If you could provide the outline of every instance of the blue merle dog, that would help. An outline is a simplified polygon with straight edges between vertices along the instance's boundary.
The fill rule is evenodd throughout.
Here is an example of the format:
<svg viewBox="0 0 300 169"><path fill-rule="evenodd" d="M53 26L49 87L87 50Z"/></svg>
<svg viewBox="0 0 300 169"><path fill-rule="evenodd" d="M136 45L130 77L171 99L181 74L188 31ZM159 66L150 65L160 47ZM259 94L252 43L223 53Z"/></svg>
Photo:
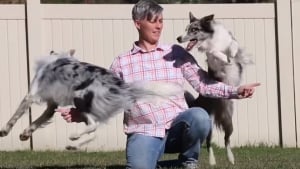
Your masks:
<svg viewBox="0 0 300 169"><path fill-rule="evenodd" d="M55 110L58 106L63 107L73 105L81 112L83 117L85 117L87 126L83 131L73 134L69 137L71 141L79 140L80 137L87 134L92 136L86 140L80 141L78 143L67 146L66 149L76 149L95 138L94 133L97 128L99 123L103 122L112 117L123 110L130 109L136 100L155 101L158 99L167 99L169 96L178 94L179 90L179 86L165 82L144 82L126 83L120 78L112 72L104 68L88 63L82 62L72 57L75 51L71 51L58 54L53 52L50 53L50 56L44 57L37 62L36 67L36 73L29 92L22 101L15 113L0 131L0 137L6 136L17 121L33 103L46 103L48 108L27 128L20 135L20 140L24 141L29 139L34 131L43 124L45 124L54 115Z"/></svg>

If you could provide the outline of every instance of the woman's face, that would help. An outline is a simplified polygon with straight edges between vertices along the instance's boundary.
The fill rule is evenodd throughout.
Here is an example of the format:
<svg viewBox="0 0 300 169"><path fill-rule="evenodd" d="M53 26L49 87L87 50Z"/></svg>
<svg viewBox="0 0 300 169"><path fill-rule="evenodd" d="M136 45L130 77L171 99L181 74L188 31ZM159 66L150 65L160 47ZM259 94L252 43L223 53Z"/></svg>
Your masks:
<svg viewBox="0 0 300 169"><path fill-rule="evenodd" d="M163 18L162 14L160 14L155 16L150 20L145 19L141 20L135 21L135 25L136 27L139 31L140 36L140 40L144 40L150 43L151 44L157 44L159 40L162 31L163 25Z"/></svg>

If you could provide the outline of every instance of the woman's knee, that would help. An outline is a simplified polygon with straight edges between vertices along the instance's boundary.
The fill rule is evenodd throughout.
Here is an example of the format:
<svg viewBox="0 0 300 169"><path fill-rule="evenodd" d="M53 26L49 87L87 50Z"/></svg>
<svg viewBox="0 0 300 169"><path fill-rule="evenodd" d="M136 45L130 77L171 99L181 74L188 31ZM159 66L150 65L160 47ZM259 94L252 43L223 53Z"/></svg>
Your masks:
<svg viewBox="0 0 300 169"><path fill-rule="evenodd" d="M207 111L202 108L191 108L189 114L190 118L192 122L192 129L198 130L198 132L204 133L208 133L211 129L212 127L211 120L207 112Z"/></svg>
<svg viewBox="0 0 300 169"><path fill-rule="evenodd" d="M195 108L191 108L189 109L190 113L189 113L192 119L196 121L202 122L205 121L209 121L211 120L208 113L205 109L198 107L193 107Z"/></svg>

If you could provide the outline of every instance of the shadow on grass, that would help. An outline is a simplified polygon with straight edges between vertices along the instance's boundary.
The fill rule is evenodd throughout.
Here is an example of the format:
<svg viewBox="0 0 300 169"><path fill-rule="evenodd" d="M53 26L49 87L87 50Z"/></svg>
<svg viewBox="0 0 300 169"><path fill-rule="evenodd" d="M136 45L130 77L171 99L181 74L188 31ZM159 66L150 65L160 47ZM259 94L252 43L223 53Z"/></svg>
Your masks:
<svg viewBox="0 0 300 169"><path fill-rule="evenodd" d="M124 165L110 165L106 166L88 165L78 165L64 166L55 165L51 166L40 166L22 167L1 167L0 165L0 169L125 169L126 166ZM173 163L176 161L171 160L170 161L166 161L160 162L158 163L161 169L162 168L176 168L178 167L178 163ZM172 163L173 165L170 164Z"/></svg>
<svg viewBox="0 0 300 169"><path fill-rule="evenodd" d="M24 168L23 167L21 168L23 169L125 169L125 165L115 165L103 166L87 165L81 165L65 166L59 166L56 165L52 166L35 166ZM0 169L22 169L20 168L18 167L10 167L12 168L8 167L9 168L5 167L0 167Z"/></svg>

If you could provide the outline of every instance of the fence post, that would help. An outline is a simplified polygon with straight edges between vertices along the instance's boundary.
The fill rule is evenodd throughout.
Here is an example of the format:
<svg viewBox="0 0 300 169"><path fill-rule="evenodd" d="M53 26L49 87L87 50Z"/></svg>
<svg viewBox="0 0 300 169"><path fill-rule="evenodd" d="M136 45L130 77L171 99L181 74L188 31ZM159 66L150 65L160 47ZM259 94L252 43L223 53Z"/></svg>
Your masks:
<svg viewBox="0 0 300 169"><path fill-rule="evenodd" d="M281 133L282 145L285 147L296 147L296 140L295 107L294 83L293 60L292 43L291 10L291 0L277 0L276 4L277 24L277 34L278 56L279 83L279 90L280 95L279 96L280 111Z"/></svg>
<svg viewBox="0 0 300 169"><path fill-rule="evenodd" d="M26 19L25 17L26 25L26 30L27 38L26 36L27 44L27 56L28 71L28 77L29 81L31 81L33 77L34 73L33 74L32 64L33 66L35 60L34 58L40 55L41 55L42 43L42 38L41 40L42 35L41 22L41 9L40 0L27 0L25 6L25 11ZM30 123L32 122L32 118L31 109L29 112L29 119ZM33 149L33 137L31 137L30 144L31 149Z"/></svg>
<svg viewBox="0 0 300 169"><path fill-rule="evenodd" d="M300 0L292 0L292 15L293 43L294 66L295 89L295 97L296 107L295 105L296 111L296 120L297 142L297 146L299 149L300 145L300 72L300 47L299 49L300 43L300 19L299 21L300 15Z"/></svg>
<svg viewBox="0 0 300 169"><path fill-rule="evenodd" d="M27 42L29 61L29 67L31 68L33 64L34 58L40 55L41 55L42 43L42 38L41 40L42 35L42 31L41 26L42 28L41 17L41 7L40 0L27 0L26 5L26 9L27 37ZM31 79L33 74L32 69L30 69L30 79Z"/></svg>

